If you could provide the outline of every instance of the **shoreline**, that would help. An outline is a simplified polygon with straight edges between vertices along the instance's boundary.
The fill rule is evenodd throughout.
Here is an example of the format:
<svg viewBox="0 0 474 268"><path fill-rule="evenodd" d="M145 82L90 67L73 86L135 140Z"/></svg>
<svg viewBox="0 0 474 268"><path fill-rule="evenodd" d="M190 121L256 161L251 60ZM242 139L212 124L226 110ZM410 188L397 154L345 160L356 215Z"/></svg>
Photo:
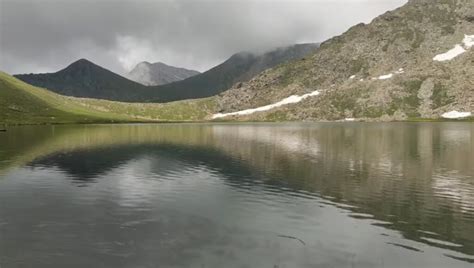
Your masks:
<svg viewBox="0 0 474 268"><path fill-rule="evenodd" d="M101 120L90 122L51 122L29 123L17 123L13 124L3 123L4 128L0 128L0 132L6 132L9 127L34 126L75 125L104 125L137 124L198 124L219 123L234 124L257 123L346 123L350 124L359 123L428 123L445 123L449 122L468 123L474 123L474 118L454 119L441 119L411 118L413 119L403 120L385 121L374 119L376 120L357 120L353 121L337 120L325 120L315 121L311 120L295 121L282 121L260 120L207 120L185 121L174 120L168 121L153 120L151 121L147 120L139 121L107 121L109 120L101 121Z"/></svg>

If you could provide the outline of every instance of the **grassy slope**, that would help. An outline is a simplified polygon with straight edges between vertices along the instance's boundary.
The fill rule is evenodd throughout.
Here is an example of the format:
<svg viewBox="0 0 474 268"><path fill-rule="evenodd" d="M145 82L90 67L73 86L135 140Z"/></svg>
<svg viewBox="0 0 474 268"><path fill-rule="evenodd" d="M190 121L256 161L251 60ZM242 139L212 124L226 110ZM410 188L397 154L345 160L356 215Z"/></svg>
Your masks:
<svg viewBox="0 0 474 268"><path fill-rule="evenodd" d="M214 99L210 98L191 101L183 101L164 104L133 104L99 100L74 98L61 96L44 89L38 88L25 83L5 73L0 72L0 124L38 124L61 123L86 123L119 122L192 121L202 120L214 110Z"/></svg>

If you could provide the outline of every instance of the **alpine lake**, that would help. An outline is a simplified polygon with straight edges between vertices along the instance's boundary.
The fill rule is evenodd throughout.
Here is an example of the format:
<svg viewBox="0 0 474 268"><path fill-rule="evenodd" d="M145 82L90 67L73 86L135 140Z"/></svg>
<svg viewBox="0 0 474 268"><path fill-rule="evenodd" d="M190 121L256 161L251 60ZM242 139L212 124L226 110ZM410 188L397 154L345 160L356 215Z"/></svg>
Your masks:
<svg viewBox="0 0 474 268"><path fill-rule="evenodd" d="M32 126L12 127L0 134L0 267L62 267L75 268L92 267L117 268L166 267L249 267L288 268L311 267L474 267L474 123L447 122L440 123L248 123L82 125Z"/></svg>

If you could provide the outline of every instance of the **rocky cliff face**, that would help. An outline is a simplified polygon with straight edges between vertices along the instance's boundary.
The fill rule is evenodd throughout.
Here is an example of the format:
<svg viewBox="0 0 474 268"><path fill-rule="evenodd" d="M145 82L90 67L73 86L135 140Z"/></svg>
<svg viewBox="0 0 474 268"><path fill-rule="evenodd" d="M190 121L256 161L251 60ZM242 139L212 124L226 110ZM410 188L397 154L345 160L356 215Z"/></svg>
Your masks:
<svg viewBox="0 0 474 268"><path fill-rule="evenodd" d="M174 82L183 80L190 77L195 76L201 72L170 66L160 62L154 63L145 62L141 62L131 71L129 73L127 77L132 80L147 86L151 86L162 85Z"/></svg>
<svg viewBox="0 0 474 268"><path fill-rule="evenodd" d="M320 94L313 97L305 98L299 103L286 105L265 112L253 113L239 118L245 119L278 120L338 120L348 118L386 120L399 120L411 117L436 118L448 111L456 110L466 112L474 112L474 11L474 0L411 0L404 6L396 10L388 12L375 19L368 25L360 24L353 27L342 35L324 42L316 52L302 60L285 64L264 72L247 83L239 84L219 96L218 100L221 113L233 112L277 102L291 95L301 95L319 90Z"/></svg>

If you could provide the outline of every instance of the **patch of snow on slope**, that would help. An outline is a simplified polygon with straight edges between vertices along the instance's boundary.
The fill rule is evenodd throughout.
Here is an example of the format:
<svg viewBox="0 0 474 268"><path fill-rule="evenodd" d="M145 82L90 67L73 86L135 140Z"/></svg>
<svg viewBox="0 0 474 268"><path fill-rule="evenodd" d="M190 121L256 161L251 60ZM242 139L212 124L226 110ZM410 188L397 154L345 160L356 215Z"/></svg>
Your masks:
<svg viewBox="0 0 474 268"><path fill-rule="evenodd" d="M251 109L244 110L236 112L228 113L223 113L213 114L212 119L222 118L224 117L238 115L247 115L252 114L258 112L266 111L285 105L297 103L309 97L316 96L320 94L320 92L316 90L316 91L299 96L300 95L293 95L282 100L278 102L268 105L255 108Z"/></svg>
<svg viewBox="0 0 474 268"><path fill-rule="evenodd" d="M403 74L405 72L403 68L400 68L399 70L394 73L398 74Z"/></svg>
<svg viewBox="0 0 474 268"><path fill-rule="evenodd" d="M454 48L444 53L437 55L432 59L435 61L440 61L440 62L444 61L448 61L453 59L458 56L466 52L466 51L461 45L457 44Z"/></svg>
<svg viewBox="0 0 474 268"><path fill-rule="evenodd" d="M445 113L441 115L443 118L450 119L456 119L470 117L472 115L471 112L465 112L452 111Z"/></svg>
<svg viewBox="0 0 474 268"><path fill-rule="evenodd" d="M357 75L353 75L348 79L354 79L356 76Z"/></svg>
<svg viewBox="0 0 474 268"><path fill-rule="evenodd" d="M439 54L434 57L433 60L442 62L443 61L449 61L466 52L466 49L470 49L474 44L474 35L465 35L464 40L463 38L462 44L456 44L454 48L450 50L445 53Z"/></svg>
<svg viewBox="0 0 474 268"><path fill-rule="evenodd" d="M466 49L470 49L473 45L474 47L474 35L465 35L464 40L463 38L463 43Z"/></svg>
<svg viewBox="0 0 474 268"><path fill-rule="evenodd" d="M391 72L390 74L382 75L378 77L378 80L384 80L389 79L393 77L393 75Z"/></svg>
<svg viewBox="0 0 474 268"><path fill-rule="evenodd" d="M403 68L399 68L398 70L393 73L391 73L379 76L380 77L373 77L372 80L384 80L392 78L394 75L395 74L401 74L405 73L404 69Z"/></svg>

